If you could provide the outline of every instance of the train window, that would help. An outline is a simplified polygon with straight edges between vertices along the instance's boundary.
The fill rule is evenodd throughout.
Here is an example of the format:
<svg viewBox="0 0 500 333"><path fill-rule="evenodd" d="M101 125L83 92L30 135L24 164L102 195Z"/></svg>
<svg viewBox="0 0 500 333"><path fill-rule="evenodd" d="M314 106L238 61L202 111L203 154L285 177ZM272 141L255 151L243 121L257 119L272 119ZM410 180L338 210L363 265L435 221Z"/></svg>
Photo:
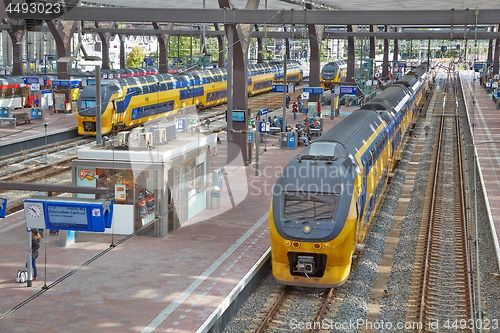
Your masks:
<svg viewBox="0 0 500 333"><path fill-rule="evenodd" d="M82 109L87 108L95 107L96 105L96 101L94 100L83 100L82 98L81 103L81 107Z"/></svg>
<svg viewBox="0 0 500 333"><path fill-rule="evenodd" d="M283 214L284 219L299 220L309 220L313 221L322 220L327 220L333 222L334 214L338 203L339 195L335 194L322 194L300 193L287 193L285 195L284 216Z"/></svg>

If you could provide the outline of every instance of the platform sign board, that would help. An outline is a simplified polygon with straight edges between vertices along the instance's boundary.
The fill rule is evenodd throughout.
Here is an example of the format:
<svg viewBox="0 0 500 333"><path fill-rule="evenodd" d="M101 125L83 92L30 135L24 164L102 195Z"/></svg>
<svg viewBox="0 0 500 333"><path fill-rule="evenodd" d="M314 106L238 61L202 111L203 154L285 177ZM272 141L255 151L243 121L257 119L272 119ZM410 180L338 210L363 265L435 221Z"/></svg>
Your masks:
<svg viewBox="0 0 500 333"><path fill-rule="evenodd" d="M253 140L254 134L255 133L248 133L247 139L248 138L247 142L249 143L253 143L254 139Z"/></svg>
<svg viewBox="0 0 500 333"><path fill-rule="evenodd" d="M475 62L474 67L475 72L480 72L478 71L482 70L483 66L483 63L476 63Z"/></svg>
<svg viewBox="0 0 500 333"><path fill-rule="evenodd" d="M102 232L111 227L114 201L106 200L80 199L59 197L34 196L24 201L26 223L28 228L38 228L81 231Z"/></svg>
<svg viewBox="0 0 500 333"><path fill-rule="evenodd" d="M43 108L46 107L53 106L53 94L52 90L42 90L41 93L41 105L39 105Z"/></svg>
<svg viewBox="0 0 500 333"><path fill-rule="evenodd" d="M303 91L301 96L302 98L302 100L308 100L309 98L309 94L310 93L306 92Z"/></svg>
<svg viewBox="0 0 500 333"><path fill-rule="evenodd" d="M279 92L283 93L283 84L273 84L272 87L272 92ZM295 92L295 86L292 84L287 84L286 87L286 92Z"/></svg>
<svg viewBox="0 0 500 333"><path fill-rule="evenodd" d="M347 94L356 95L357 93L357 87L355 86L340 86L340 94Z"/></svg>
<svg viewBox="0 0 500 333"><path fill-rule="evenodd" d="M264 133L269 133L270 131L270 122L260 121L259 124L259 132Z"/></svg>
<svg viewBox="0 0 500 333"><path fill-rule="evenodd" d="M308 92L310 94L323 94L324 91L322 87L304 87L303 90L303 92Z"/></svg>
<svg viewBox="0 0 500 333"><path fill-rule="evenodd" d="M268 108L261 108L263 109L259 110L259 116L262 116L260 117L267 115L269 112Z"/></svg>
<svg viewBox="0 0 500 333"><path fill-rule="evenodd" d="M398 65L399 68L403 68L407 67L407 66L406 62L399 62Z"/></svg>
<svg viewBox="0 0 500 333"><path fill-rule="evenodd" d="M184 118L178 118L180 119L176 119L176 127L178 131L185 131L186 129L186 119Z"/></svg>
<svg viewBox="0 0 500 333"><path fill-rule="evenodd" d="M500 88L498 88L497 91L497 97L500 97Z"/></svg>
<svg viewBox="0 0 500 333"><path fill-rule="evenodd" d="M7 205L7 199L4 198L0 198L0 218L4 218L6 217Z"/></svg>
<svg viewBox="0 0 500 333"><path fill-rule="evenodd" d="M283 92L283 85L281 84L273 84L272 87L272 92Z"/></svg>
<svg viewBox="0 0 500 333"><path fill-rule="evenodd" d="M39 78L37 77L24 77L24 83L27 84L39 84Z"/></svg>

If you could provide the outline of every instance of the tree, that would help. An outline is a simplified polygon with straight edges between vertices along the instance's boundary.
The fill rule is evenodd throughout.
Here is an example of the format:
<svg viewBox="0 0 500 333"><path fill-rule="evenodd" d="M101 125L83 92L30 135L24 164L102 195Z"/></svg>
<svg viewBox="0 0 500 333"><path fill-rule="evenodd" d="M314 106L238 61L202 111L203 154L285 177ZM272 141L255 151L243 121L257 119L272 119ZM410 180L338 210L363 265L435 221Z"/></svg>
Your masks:
<svg viewBox="0 0 500 333"><path fill-rule="evenodd" d="M126 67L129 68L139 68L143 66L144 56L145 56L142 47L138 46L136 46L127 54Z"/></svg>

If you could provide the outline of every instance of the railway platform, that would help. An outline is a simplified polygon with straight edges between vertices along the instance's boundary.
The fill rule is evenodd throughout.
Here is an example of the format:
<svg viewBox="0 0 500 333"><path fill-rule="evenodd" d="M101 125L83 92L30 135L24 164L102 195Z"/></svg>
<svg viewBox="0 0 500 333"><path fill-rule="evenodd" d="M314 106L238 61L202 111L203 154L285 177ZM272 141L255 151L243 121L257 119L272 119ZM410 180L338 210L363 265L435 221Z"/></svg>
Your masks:
<svg viewBox="0 0 500 333"><path fill-rule="evenodd" d="M4 121L0 122L0 156L4 156L13 153L32 148L54 143L73 138L78 136L76 113L62 114L60 113L46 112L44 116L44 120L37 118L32 118L32 109L17 109L14 113L20 115L27 115L29 121L18 122L15 127L11 121Z"/></svg>
<svg viewBox="0 0 500 333"><path fill-rule="evenodd" d="M29 236L26 230L23 211L0 220L0 305L0 331L5 332L137 332L198 332L219 331L225 319L224 314L233 311L231 305L238 295L247 292L253 276L264 265L269 252L269 240L267 218L271 200L272 187L282 167L303 149L279 149L279 135L269 137L266 145L262 145L257 175L256 161L247 166L240 165L224 166L226 159L226 135L222 131L217 156L212 157L212 169L225 167L224 183L231 195L230 200L221 200L219 209L209 209L197 215L164 238L155 238L144 236L121 236L106 234L80 233L75 244L60 248L58 238L45 231L37 261L38 277L31 287L14 281L17 271L24 268L27 256L27 240ZM324 130L329 129L346 115L333 119L324 119ZM289 123L294 122L290 111L286 116ZM240 202L233 198L243 198Z"/></svg>
<svg viewBox="0 0 500 333"><path fill-rule="evenodd" d="M460 76L464 98L466 105L469 123L474 124L471 128L480 179L483 189L482 189L485 199L497 258L497 262L500 268L500 247L499 243L500 229L500 156L498 152L500 151L500 120L499 116L500 112L483 87L481 87L479 79L473 80L473 71L461 71Z"/></svg>

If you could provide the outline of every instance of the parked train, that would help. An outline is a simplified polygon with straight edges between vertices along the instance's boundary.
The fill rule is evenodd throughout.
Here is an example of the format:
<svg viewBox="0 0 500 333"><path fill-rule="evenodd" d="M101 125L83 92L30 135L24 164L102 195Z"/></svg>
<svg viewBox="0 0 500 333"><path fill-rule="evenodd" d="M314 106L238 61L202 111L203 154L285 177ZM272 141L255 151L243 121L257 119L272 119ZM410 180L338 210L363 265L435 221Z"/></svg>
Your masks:
<svg viewBox="0 0 500 333"><path fill-rule="evenodd" d="M403 150L410 128L417 117L419 109L430 86L426 65L421 65L387 88L369 102L351 114L308 146L285 167L275 184L269 217L273 276L282 284L300 286L323 287L334 287L343 284L349 276L353 255L358 244L362 244L386 186L389 174Z"/></svg>
<svg viewBox="0 0 500 333"><path fill-rule="evenodd" d="M101 88L101 94L102 134L109 133L115 129L120 130L138 125L154 119L174 114L180 109L190 106L194 106L200 109L213 106L227 102L227 74L225 69L215 68L193 71L187 71L176 75L165 74L147 75L140 77L109 80ZM271 91L273 83L283 81L284 73L282 65L272 65L263 64L248 65L248 95L254 95ZM78 129L80 135L96 135L96 89L95 85L86 87L81 91L78 106ZM298 63L291 62L287 66L287 82L299 82L303 77Z"/></svg>
<svg viewBox="0 0 500 333"><path fill-rule="evenodd" d="M0 107L9 107L14 109L18 108L35 106L36 96L36 91L32 90L29 83L25 84L25 76L9 76L0 76ZM144 67L146 68L124 69L116 69L102 70L101 75L103 79L109 79L131 77L149 75L158 73L157 67ZM92 72L71 72L68 86L70 86L69 100L78 100L79 89L86 84L86 79L92 78L96 75ZM38 81L42 90L55 88L56 91L59 88L52 84L52 81L60 81L55 74L37 74L35 75L25 75L30 78L38 77Z"/></svg>
<svg viewBox="0 0 500 333"><path fill-rule="evenodd" d="M325 90L330 89L339 82L345 82L347 74L347 61L339 60L340 61L330 62L323 66L321 70L320 77L320 81L321 85Z"/></svg>

